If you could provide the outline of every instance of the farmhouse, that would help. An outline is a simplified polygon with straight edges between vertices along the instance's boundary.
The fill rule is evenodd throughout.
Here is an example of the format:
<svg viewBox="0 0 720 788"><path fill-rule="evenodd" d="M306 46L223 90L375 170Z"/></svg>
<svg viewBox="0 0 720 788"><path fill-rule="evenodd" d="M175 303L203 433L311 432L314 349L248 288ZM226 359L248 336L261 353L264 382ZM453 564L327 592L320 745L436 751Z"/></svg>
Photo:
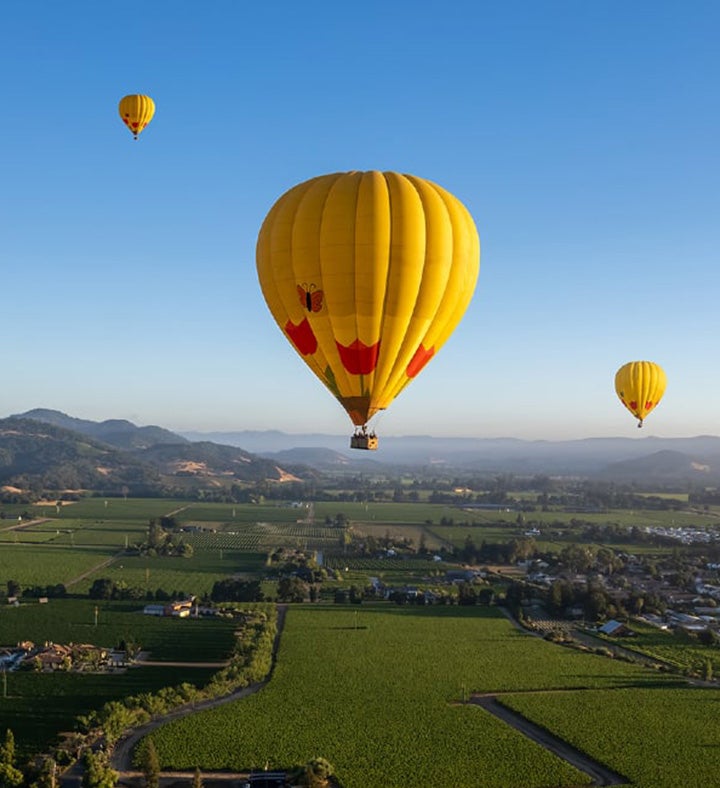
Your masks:
<svg viewBox="0 0 720 788"><path fill-rule="evenodd" d="M108 650L89 644L75 644L71 643L67 645L48 642L43 647L34 647L28 651L23 649L21 662L31 666L38 670L44 671L67 670L95 670L105 664L108 658Z"/></svg>
<svg viewBox="0 0 720 788"><path fill-rule="evenodd" d="M184 618L189 617L193 603L191 599L171 602L165 605L153 604L146 605L143 609L144 615L163 616L171 616Z"/></svg>
<svg viewBox="0 0 720 788"><path fill-rule="evenodd" d="M598 629L598 632L613 637L621 637L635 634L625 625L621 622L612 619Z"/></svg>

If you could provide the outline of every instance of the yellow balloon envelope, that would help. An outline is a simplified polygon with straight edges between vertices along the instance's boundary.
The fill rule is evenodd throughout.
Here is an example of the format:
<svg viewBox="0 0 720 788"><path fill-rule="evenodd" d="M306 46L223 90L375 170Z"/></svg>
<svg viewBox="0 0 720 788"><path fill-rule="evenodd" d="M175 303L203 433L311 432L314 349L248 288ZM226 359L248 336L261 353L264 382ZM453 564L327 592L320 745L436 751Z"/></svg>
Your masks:
<svg viewBox="0 0 720 788"><path fill-rule="evenodd" d="M666 389L666 376L664 371L658 364L647 361L634 361L623 365L617 372L615 378L615 386L617 394L625 407L639 420L638 427L642 427L643 421L647 414L655 408L660 401Z"/></svg>
<svg viewBox="0 0 720 788"><path fill-rule="evenodd" d="M357 428L352 444L359 448L376 448L376 440L366 432L366 423L379 411L384 410L439 350L458 324L472 298L479 270L480 254L478 234L471 215L459 200L436 184L411 175L377 171L353 172L322 175L295 186L278 199L263 222L257 242L256 257L260 286L273 317L301 357L340 402Z"/></svg>
<svg viewBox="0 0 720 788"><path fill-rule="evenodd" d="M152 119L155 111L155 105L153 99L148 96L139 94L132 94L122 98L119 103L119 113L121 118L136 139Z"/></svg>

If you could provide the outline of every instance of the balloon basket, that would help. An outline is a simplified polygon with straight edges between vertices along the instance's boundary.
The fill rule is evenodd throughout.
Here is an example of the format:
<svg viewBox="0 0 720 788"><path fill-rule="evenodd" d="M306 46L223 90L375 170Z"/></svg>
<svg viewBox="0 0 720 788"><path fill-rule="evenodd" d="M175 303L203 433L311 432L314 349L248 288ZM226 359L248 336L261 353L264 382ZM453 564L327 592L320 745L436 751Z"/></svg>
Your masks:
<svg viewBox="0 0 720 788"><path fill-rule="evenodd" d="M365 450L377 450L378 446L378 437L373 433L359 432L351 436L350 448Z"/></svg>

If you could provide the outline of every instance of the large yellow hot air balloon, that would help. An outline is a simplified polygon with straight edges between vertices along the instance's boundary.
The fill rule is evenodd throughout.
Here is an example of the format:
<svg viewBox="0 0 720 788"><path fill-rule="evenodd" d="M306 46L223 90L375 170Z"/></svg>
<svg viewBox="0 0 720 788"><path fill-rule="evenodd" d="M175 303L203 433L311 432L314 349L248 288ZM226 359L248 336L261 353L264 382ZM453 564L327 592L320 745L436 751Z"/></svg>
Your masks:
<svg viewBox="0 0 720 788"><path fill-rule="evenodd" d="M634 361L623 365L617 372L615 378L615 386L617 394L625 407L639 420L638 427L642 427L643 421L647 414L655 408L660 401L666 389L666 376L664 371L658 364L647 361Z"/></svg>
<svg viewBox="0 0 720 788"><path fill-rule="evenodd" d="M354 448L377 448L377 438L366 426L375 413L384 410L440 349L460 321L472 297L479 270L479 239L472 217L460 201L438 185L415 176L379 171L326 174L298 184L279 198L266 217L258 236L256 255L260 286L273 317L302 358L344 407L356 428L351 444Z"/></svg>
<svg viewBox="0 0 720 788"><path fill-rule="evenodd" d="M122 98L119 103L119 113L121 118L136 139L152 119L155 111L155 105L153 99L146 95L136 94L132 94Z"/></svg>

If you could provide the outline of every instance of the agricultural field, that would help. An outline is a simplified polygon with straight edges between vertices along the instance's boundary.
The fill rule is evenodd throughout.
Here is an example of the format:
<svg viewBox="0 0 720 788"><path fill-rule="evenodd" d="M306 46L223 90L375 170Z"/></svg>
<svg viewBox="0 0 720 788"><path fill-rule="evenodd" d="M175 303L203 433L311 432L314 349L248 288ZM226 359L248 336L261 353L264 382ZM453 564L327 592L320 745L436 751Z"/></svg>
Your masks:
<svg viewBox="0 0 720 788"><path fill-rule="evenodd" d="M289 765L321 754L337 767L344 788L369 785L406 786L410 784L528 788L587 785L585 776L477 706L462 702L474 692L502 693L502 701L513 708L527 702L527 716L640 784L660 788L693 783L662 782L639 761L641 748L617 743L638 737L637 724L652 722L638 715L635 704L673 715L673 723L649 738L666 775L693 767L681 746L666 746L664 735L683 742L684 731L704 742L693 709L707 713L720 690L692 691L670 676L603 657L566 649L515 631L494 607L405 607L368 603L358 606L329 605L293 606L289 612L274 680L260 695L171 725L153 735L166 765L181 768L230 769ZM159 588L203 596L223 577L265 578L267 553L279 546L322 551L325 566L339 575L323 584L323 598L332 599L335 587L365 586L372 575L389 585L431 585L449 566L428 557L362 557L342 554L342 529L325 523L342 512L356 533L426 543L430 551L448 543L461 547L469 534L475 543L507 541L524 533L516 512L468 510L428 503L211 504L153 500L92 498L62 507L45 506L45 521L16 528L17 517L8 506L0 526L0 589L11 578L24 587L64 583L72 595L84 595L99 577L152 593ZM140 643L157 660L217 661L225 658L233 638L233 623L142 616L143 602L96 602L83 597L0 607L0 645L26 639L115 645L123 640ZM187 681L202 685L213 671L208 668L136 668L116 676L8 674L7 698L0 698L0 724L14 729L21 753L41 747L59 730L72 730L74 718L109 699ZM557 525L536 539L540 549L562 549L580 533L573 518L603 523L646 524L681 524L682 514L666 512L592 514L537 513ZM630 645L686 669L711 660L714 674L720 675L720 663L712 648L684 642L663 632L638 627L639 635ZM149 520L170 515L188 529L181 537L195 549L189 558L126 554L125 547L146 540ZM565 736L566 724L557 722L570 708L594 721ZM271 598L277 593L277 581L263 580L263 591ZM694 514L688 522L715 525L715 517ZM616 728L606 738L601 707ZM687 745L695 759L703 753Z"/></svg>
<svg viewBox="0 0 720 788"><path fill-rule="evenodd" d="M210 593L215 582L231 576L245 576L262 572L265 566L266 553L223 548L198 550L191 558L154 556L121 555L111 565L94 570L70 589L75 593L86 593L96 579L105 578L147 591L163 590L167 592L181 591L186 594L200 597Z"/></svg>
<svg viewBox="0 0 720 788"><path fill-rule="evenodd" d="M218 662L228 658L234 643L234 622L222 619L183 619L146 616L142 614L143 602L97 602L85 599L60 599L44 604L31 602L0 608L0 646L12 646L21 641L68 643L89 643L107 648L115 647L122 641L137 643L152 661L182 661L190 663ZM163 665L132 668L122 673L77 674L60 672L39 674L15 671L4 674L3 696L0 700L0 730L12 728L20 754L28 755L45 747L56 739L58 732L75 730L75 717L100 707L109 700L187 682L203 687L217 668Z"/></svg>
<svg viewBox="0 0 720 788"><path fill-rule="evenodd" d="M114 647L122 640L140 644L153 660L181 660L193 662L224 659L232 648L234 627L231 620L215 618L188 618L182 619L144 615L142 611L145 603L141 601L99 601L87 599L51 599L46 605L31 601L17 607L7 606L0 608L0 646L14 646L18 641L29 640L38 643L49 641L60 643L89 643L108 648Z"/></svg>
<svg viewBox="0 0 720 788"><path fill-rule="evenodd" d="M414 524L437 523L444 517L458 519L460 509L442 504L418 503L398 503L382 502L355 503L354 502L317 502L313 504L316 522L322 523L326 517L334 518L341 513L353 524L359 523L378 524ZM465 517L463 512L463 519L471 519Z"/></svg>
<svg viewBox="0 0 720 788"><path fill-rule="evenodd" d="M162 727L152 735L165 768L244 769L262 766L268 760L273 768L308 760L319 753L334 764L344 788L379 785L390 788L412 785L437 785L536 788L540 785L575 786L589 783L584 775L477 706L461 702L475 692L542 692L545 702L591 690L597 706L611 702L620 688L629 693L670 690L677 680L644 668L557 646L517 631L495 608L406 608L369 605L354 609L315 606L292 607L288 613L277 666L270 685L257 695ZM603 748L596 758L619 770L616 752ZM632 722L615 721L626 737L638 736ZM689 704L677 703L675 710L679 725L684 715L693 713ZM655 732L657 751L663 750L663 732Z"/></svg>
<svg viewBox="0 0 720 788"><path fill-rule="evenodd" d="M38 517L46 516L61 519L66 518L73 518L91 520L114 520L118 519L143 521L147 524L149 519L169 515L188 506L188 501L166 499L144 498L133 499L92 497L88 497L63 506L58 513L55 506L35 506ZM27 510L31 508L26 505L20 509ZM3 510L12 508L3 506Z"/></svg>
<svg viewBox="0 0 720 788"><path fill-rule="evenodd" d="M438 537L437 533L442 528L423 525L392 524L392 526L372 523L353 523L353 528L356 534L364 536L371 536L377 540L382 540L390 533L394 539L408 540L417 548L423 538L428 550L437 550L449 543Z"/></svg>
<svg viewBox="0 0 720 788"><path fill-rule="evenodd" d="M77 731L77 717L98 709L106 702L189 682L201 687L208 683L216 669L203 667L191 668L185 667L163 666L159 667L135 667L123 673L108 674L48 673L13 672L4 674L5 687L0 686L0 730L12 729L15 739L18 763L22 763L36 753L44 751L57 741L59 732Z"/></svg>
<svg viewBox="0 0 720 788"><path fill-rule="evenodd" d="M580 750L605 763L628 778L628 784L638 788L706 788L718 783L718 759L717 752L720 728L717 712L720 690L672 687L619 688L611 692L592 690L548 694L517 694L501 696L503 703L570 742Z"/></svg>
<svg viewBox="0 0 720 788"><path fill-rule="evenodd" d="M75 579L112 559L118 548L75 545L76 546L62 545L9 543L3 545L0 551L0 582L3 587L8 580L18 581L23 588L39 585L69 584Z"/></svg>
<svg viewBox="0 0 720 788"><path fill-rule="evenodd" d="M72 593L86 593L95 579L108 577L145 590L182 590L199 595L208 593L216 581L231 575L262 573L267 552L278 546L292 546L304 549L323 549L338 543L340 530L304 521L308 508L288 505L196 504L173 500L88 498L60 507L44 504L45 520L29 524L17 523L15 511L25 512L29 507L1 507L7 518L0 523L0 588L10 579L25 587L65 584ZM194 526L202 530L182 534L183 539L195 548L192 558L173 558L124 555L125 548L146 540L150 519L173 515L182 526Z"/></svg>

